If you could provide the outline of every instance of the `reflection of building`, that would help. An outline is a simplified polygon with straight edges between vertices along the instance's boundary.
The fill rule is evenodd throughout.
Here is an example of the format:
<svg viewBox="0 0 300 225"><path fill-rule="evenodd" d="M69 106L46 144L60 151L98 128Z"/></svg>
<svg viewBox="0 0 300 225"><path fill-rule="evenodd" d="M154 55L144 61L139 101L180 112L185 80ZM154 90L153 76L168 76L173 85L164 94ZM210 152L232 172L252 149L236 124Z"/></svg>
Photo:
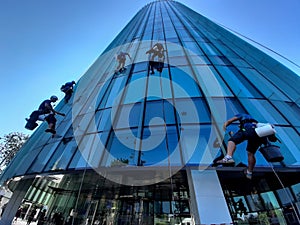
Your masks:
<svg viewBox="0 0 300 225"><path fill-rule="evenodd" d="M239 220L235 202L241 198L247 210L245 221L261 221L275 216L288 224L299 224L299 200L295 197L300 190L299 165L299 134L300 130L299 109L299 77L279 63L244 41L178 2L161 0L149 4L142 8L78 82L71 104L60 103L57 108L68 116L59 119L57 130L64 138L51 138L44 132L45 124L41 125L24 146L1 177L2 182L9 182L14 192L11 202L20 203L25 195L32 195L34 178L44 180L53 175L61 175L60 181L55 187L50 184L44 187L41 193L49 194L48 215L61 211L65 221L75 224L182 224L188 223L203 224L231 223ZM280 145L285 158L282 163L273 163L275 171L258 152L256 169L252 183L244 177L243 170L247 160L244 143L239 146L235 154L236 167L210 167L212 162L219 152L219 146L213 145L216 139L223 139L222 122L238 112L248 112L262 122L270 122L276 125L278 136L282 141ZM149 56L144 53L159 40L166 50L163 70L150 75L149 66ZM133 59L133 64L126 64L125 72L114 74L116 62L113 57L121 50L129 52ZM0 223L9 221L19 205L10 203L9 210ZM38 197L30 202L37 203ZM23 178L16 183L16 177ZM238 129L233 125L232 130Z"/></svg>

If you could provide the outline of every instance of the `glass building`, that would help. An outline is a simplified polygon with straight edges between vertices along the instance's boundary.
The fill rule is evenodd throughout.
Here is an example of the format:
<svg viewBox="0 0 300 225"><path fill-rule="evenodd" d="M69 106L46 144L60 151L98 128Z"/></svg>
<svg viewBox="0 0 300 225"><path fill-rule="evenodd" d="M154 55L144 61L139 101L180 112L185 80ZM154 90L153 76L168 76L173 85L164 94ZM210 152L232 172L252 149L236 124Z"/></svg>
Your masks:
<svg viewBox="0 0 300 225"><path fill-rule="evenodd" d="M97 224L114 225L141 224L145 225L232 224L299 224L300 200L300 137L300 93L299 89L300 77L277 61L232 33L178 2L169 0L159 0L144 6L111 43L77 83L70 103L61 101L55 109L65 113L66 117L57 117L57 136L53 138L44 131L48 124L41 124L1 175L1 184L9 187L13 194L4 211L0 224L10 224L18 208L22 205L24 217L28 216L33 207L37 207L36 218L42 209L46 209L48 218L59 215L66 224ZM215 166L214 160L224 154L230 131L236 131L240 128L234 122L225 133L222 128L224 121L238 113L248 113L261 122L268 122L275 125L280 148L285 160L269 163L258 150L256 154L257 161L252 180L248 180L243 173L247 163L246 143L239 144L234 156L235 166ZM119 57L115 57L121 52L129 53L131 59L126 55L125 68L121 71L117 70ZM152 47L159 48L161 43L164 49L156 56Z"/></svg>

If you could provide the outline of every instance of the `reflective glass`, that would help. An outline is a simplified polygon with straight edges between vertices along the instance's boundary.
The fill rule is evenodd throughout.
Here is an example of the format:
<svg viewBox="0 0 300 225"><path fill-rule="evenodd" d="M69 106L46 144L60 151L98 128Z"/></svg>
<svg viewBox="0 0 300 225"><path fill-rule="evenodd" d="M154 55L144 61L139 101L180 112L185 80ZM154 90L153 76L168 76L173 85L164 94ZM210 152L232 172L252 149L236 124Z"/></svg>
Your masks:
<svg viewBox="0 0 300 225"><path fill-rule="evenodd" d="M191 166L194 165L210 165L217 154L219 149L214 149L213 143L216 138L216 136L212 129L211 125L182 125L181 128L182 129L180 138L181 142L182 151L184 159L183 158L184 162Z"/></svg>
<svg viewBox="0 0 300 225"><path fill-rule="evenodd" d="M167 166L171 164L175 166L181 164L180 155L180 151L178 145L178 139L176 130L175 126L166 127L162 126L155 127L145 128L143 133L141 149L142 149L141 154L141 161L142 165L147 166ZM172 161L168 159L171 157Z"/></svg>
<svg viewBox="0 0 300 225"><path fill-rule="evenodd" d="M132 75L130 82L130 85L127 85L127 89L125 93L124 105L125 104L132 103L136 103L137 101L141 101L143 100L145 96L146 84L146 79L142 79L146 77L146 73L144 72L140 72L142 73L137 73ZM134 82L134 86L133 84Z"/></svg>
<svg viewBox="0 0 300 225"><path fill-rule="evenodd" d="M289 122L291 124L294 126L300 126L300 116L299 118L300 112L300 108L297 104L289 102L277 101L271 101L271 105L272 104L277 108L279 112L282 112L284 116Z"/></svg>
<svg viewBox="0 0 300 225"><path fill-rule="evenodd" d="M37 172L42 172L43 169L50 158L53 154L57 146L50 145L46 145L42 150L31 166L28 172L32 173Z"/></svg>
<svg viewBox="0 0 300 225"><path fill-rule="evenodd" d="M110 151L106 153L104 162L103 162L105 166L109 166L111 167L116 166L137 165L137 158L138 150L134 150L138 147L136 145L136 141L137 129L127 129L123 130L114 130L112 134L110 135L107 149Z"/></svg>
<svg viewBox="0 0 300 225"><path fill-rule="evenodd" d="M120 106L120 111L119 111L116 123L114 127L118 129L123 128L133 127L137 127L138 126L140 122L141 110L141 103L135 103L137 104L132 104L124 105Z"/></svg>
<svg viewBox="0 0 300 225"><path fill-rule="evenodd" d="M95 121L97 128L98 131L101 131L110 130L111 128L112 123L111 118L111 108L103 110L101 110L96 112L95 117ZM91 124L91 126L94 126L94 124ZM90 122L93 123L94 121Z"/></svg>
<svg viewBox="0 0 300 225"><path fill-rule="evenodd" d="M186 66L185 68L183 67L182 69L180 68L171 68L171 77L172 81L176 83L176 85L173 85L174 97L176 98L197 97L201 96L201 94L199 88L199 87L193 78L192 76L191 78L191 72L189 76L183 69L186 69Z"/></svg>
<svg viewBox="0 0 300 225"><path fill-rule="evenodd" d="M194 98L190 99L176 99L175 102L177 112L179 116L178 120L176 121L180 124L181 123L187 123L191 124L196 123L210 123L211 121L210 114L207 106L203 99L197 98Z"/></svg>
<svg viewBox="0 0 300 225"><path fill-rule="evenodd" d="M285 94L279 90L277 86L269 82L268 79L258 72L256 70L248 68L240 68L240 71L246 76L248 80L254 84L255 84L255 86L267 99L274 100L278 100L285 101L289 100ZM268 83L268 85L265 84Z"/></svg>
<svg viewBox="0 0 300 225"><path fill-rule="evenodd" d="M220 73L224 80L226 80L227 85L230 87L237 97L247 97L252 98L250 97L255 97L257 98L262 97L260 93L254 88L253 84L249 83L243 76L240 72L238 72L236 68L228 66L216 66L217 69Z"/></svg>
<svg viewBox="0 0 300 225"><path fill-rule="evenodd" d="M262 122L268 122L274 124L284 125L288 125L287 121L285 119L282 115L274 106L270 104L270 102L266 100L256 99L241 99L241 103L246 106L245 107L249 113L251 115L259 121Z"/></svg>
<svg viewBox="0 0 300 225"><path fill-rule="evenodd" d="M64 139L58 147L45 168L45 171L54 170L61 170L66 169L67 166L77 147L77 143L76 143L75 139L72 140L64 141Z"/></svg>
<svg viewBox="0 0 300 225"><path fill-rule="evenodd" d="M200 83L204 86L205 84L205 94L206 96L217 97L233 97L233 95L229 88L224 82L214 68L214 67L205 65L207 66L196 66L194 67L197 78L199 82Z"/></svg>
<svg viewBox="0 0 300 225"><path fill-rule="evenodd" d="M107 101L105 105L105 108L112 107L114 105L119 104L119 102L115 102L115 100L119 99L123 92L124 90L124 86L126 81L125 77L120 77L116 79L113 79L114 82L111 83L112 88L110 90L108 96ZM118 96L119 98L117 98Z"/></svg>

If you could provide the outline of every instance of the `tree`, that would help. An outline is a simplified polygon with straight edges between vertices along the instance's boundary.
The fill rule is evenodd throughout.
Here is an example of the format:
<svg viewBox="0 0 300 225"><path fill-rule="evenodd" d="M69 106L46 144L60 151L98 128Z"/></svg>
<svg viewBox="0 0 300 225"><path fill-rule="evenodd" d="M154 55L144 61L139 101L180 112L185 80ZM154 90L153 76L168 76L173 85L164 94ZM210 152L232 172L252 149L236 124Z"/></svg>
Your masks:
<svg viewBox="0 0 300 225"><path fill-rule="evenodd" d="M9 163L20 149L27 140L28 140L29 136L22 133L16 132L12 132L2 137L0 137L1 142L0 145L0 170L4 167L8 165Z"/></svg>

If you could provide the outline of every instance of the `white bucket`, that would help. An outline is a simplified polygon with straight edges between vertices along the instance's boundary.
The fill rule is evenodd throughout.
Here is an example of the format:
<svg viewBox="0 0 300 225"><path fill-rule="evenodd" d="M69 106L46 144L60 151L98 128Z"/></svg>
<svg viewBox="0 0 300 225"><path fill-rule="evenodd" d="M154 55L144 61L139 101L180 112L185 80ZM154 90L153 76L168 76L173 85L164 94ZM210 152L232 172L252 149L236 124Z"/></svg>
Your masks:
<svg viewBox="0 0 300 225"><path fill-rule="evenodd" d="M259 137L264 137L275 134L276 132L272 125L271 124L267 124L257 123L258 127L254 129L256 130L255 131Z"/></svg>

